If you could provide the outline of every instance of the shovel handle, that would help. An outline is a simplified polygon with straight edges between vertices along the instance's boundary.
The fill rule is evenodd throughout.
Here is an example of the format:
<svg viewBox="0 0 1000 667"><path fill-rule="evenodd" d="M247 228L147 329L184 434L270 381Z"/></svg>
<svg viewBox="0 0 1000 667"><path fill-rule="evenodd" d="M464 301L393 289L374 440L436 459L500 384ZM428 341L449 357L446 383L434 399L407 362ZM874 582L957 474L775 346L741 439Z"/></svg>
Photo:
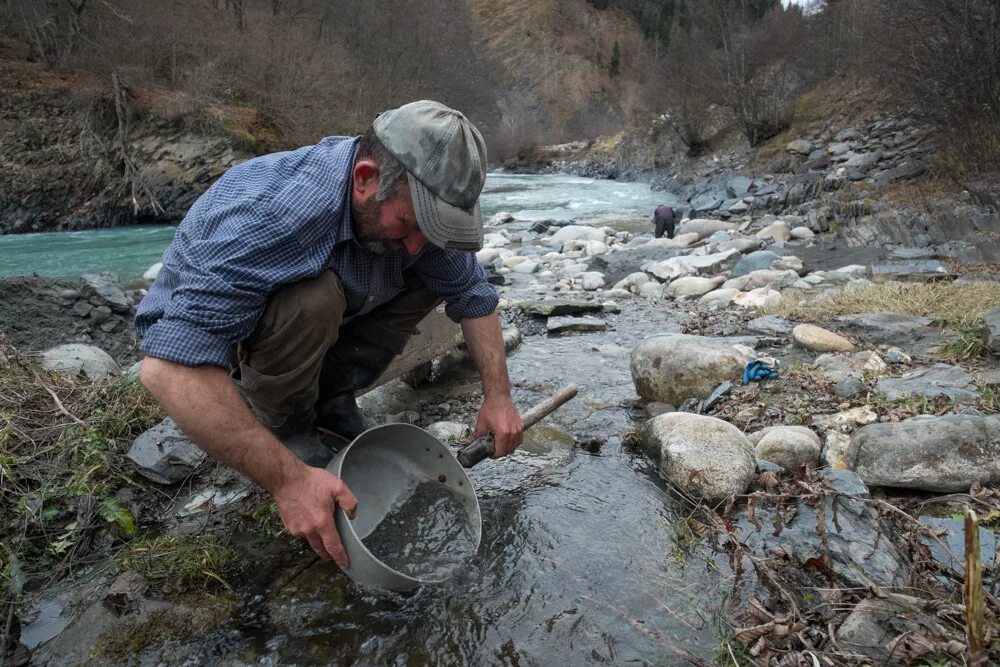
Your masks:
<svg viewBox="0 0 1000 667"><path fill-rule="evenodd" d="M522 415L524 429L529 428L577 395L578 388L574 385L567 385L559 390L555 395L541 402ZM493 433L488 433L460 450L457 455L457 459L463 467L470 468L495 454L495 441Z"/></svg>

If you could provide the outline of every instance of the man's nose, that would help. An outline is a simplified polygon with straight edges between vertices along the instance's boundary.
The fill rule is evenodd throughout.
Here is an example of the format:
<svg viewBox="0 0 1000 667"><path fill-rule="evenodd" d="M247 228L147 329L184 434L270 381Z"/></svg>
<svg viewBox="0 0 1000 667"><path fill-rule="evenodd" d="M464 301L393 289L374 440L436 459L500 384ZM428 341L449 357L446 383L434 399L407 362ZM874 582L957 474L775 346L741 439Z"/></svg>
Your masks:
<svg viewBox="0 0 1000 667"><path fill-rule="evenodd" d="M419 231L415 231L402 239L408 253L408 254L415 255L425 246L428 241L426 237Z"/></svg>

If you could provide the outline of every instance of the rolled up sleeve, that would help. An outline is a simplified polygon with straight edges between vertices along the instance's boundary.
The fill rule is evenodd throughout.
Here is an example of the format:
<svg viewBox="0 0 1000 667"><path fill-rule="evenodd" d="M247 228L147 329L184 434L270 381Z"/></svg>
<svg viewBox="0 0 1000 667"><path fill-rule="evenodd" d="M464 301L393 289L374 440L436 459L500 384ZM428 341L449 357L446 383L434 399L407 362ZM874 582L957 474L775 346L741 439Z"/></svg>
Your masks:
<svg viewBox="0 0 1000 667"><path fill-rule="evenodd" d="M486 280L485 273L478 263L474 253L446 251L434 247L423 255L413 267L427 286L441 295L445 302L445 314L455 322L482 317L490 314L496 309L499 299L497 292Z"/></svg>

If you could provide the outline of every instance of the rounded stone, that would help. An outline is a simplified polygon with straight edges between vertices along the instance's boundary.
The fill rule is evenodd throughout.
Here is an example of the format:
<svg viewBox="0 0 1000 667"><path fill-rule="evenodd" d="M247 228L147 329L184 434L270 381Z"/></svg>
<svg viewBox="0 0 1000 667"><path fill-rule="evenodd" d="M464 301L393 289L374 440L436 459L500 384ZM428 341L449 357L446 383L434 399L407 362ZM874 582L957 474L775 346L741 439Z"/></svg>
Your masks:
<svg viewBox="0 0 1000 667"><path fill-rule="evenodd" d="M750 356L728 343L704 337L682 334L661 334L646 338L632 352L630 362L631 375L638 393L645 400L679 405L689 398L705 398L721 383L727 380L735 381L740 377L747 363L752 360Z"/></svg>
<svg viewBox="0 0 1000 667"><path fill-rule="evenodd" d="M58 346L43 353L42 359L44 368L67 375L75 376L81 373L90 379L96 381L119 375L121 371L118 365L111 356L99 348L84 344L72 343Z"/></svg>
<svg viewBox="0 0 1000 667"><path fill-rule="evenodd" d="M769 429L760 439L755 448L757 458L770 461L788 469L793 469L805 465L816 465L820 459L821 449L821 442L818 436L807 428L794 426L783 426Z"/></svg>
<svg viewBox="0 0 1000 667"><path fill-rule="evenodd" d="M711 504L719 503L731 495L744 493L754 478L756 461L752 447L744 434L732 424L716 418L688 413L667 413L650 420L641 429L640 440L644 451L658 453L660 473L668 480L686 494Z"/></svg>
<svg viewBox="0 0 1000 667"><path fill-rule="evenodd" d="M792 342L797 346L814 352L845 352L852 351L856 348L851 342L839 335L817 326L809 324L800 324L792 329Z"/></svg>

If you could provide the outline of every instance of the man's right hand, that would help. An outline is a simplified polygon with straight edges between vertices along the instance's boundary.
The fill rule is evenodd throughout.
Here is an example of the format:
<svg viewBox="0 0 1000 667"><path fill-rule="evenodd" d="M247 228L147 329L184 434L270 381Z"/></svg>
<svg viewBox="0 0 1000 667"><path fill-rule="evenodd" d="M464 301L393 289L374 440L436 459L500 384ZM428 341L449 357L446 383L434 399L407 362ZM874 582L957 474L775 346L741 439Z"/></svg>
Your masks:
<svg viewBox="0 0 1000 667"><path fill-rule="evenodd" d="M333 558L342 569L349 567L349 560L334 523L334 511L338 505L353 519L357 508L357 499L343 481L325 470L302 464L301 468L284 482L273 494L283 523L290 534L306 539L314 551L323 559Z"/></svg>

